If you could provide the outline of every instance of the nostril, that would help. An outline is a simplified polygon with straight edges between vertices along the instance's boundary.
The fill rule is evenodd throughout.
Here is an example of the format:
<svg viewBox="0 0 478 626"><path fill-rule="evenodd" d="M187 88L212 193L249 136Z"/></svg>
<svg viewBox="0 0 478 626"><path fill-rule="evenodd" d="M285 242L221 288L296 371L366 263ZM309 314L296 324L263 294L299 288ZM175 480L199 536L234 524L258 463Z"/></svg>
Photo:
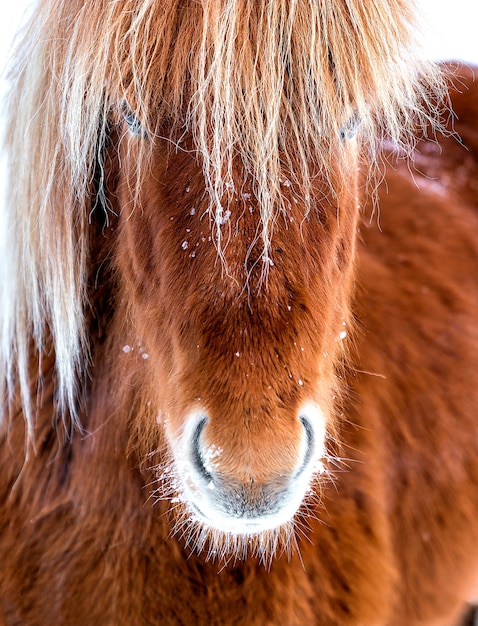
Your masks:
<svg viewBox="0 0 478 626"><path fill-rule="evenodd" d="M202 435L207 422L207 418L203 418L198 424L194 432L192 442L192 453L193 463L196 470L206 481L210 482L213 478L209 471L206 469L204 456L203 454Z"/></svg>
<svg viewBox="0 0 478 626"><path fill-rule="evenodd" d="M314 430L309 420L306 415L301 415L300 420L304 428L305 432L305 450L301 465L299 469L300 474L309 464L312 458L314 449L315 439Z"/></svg>

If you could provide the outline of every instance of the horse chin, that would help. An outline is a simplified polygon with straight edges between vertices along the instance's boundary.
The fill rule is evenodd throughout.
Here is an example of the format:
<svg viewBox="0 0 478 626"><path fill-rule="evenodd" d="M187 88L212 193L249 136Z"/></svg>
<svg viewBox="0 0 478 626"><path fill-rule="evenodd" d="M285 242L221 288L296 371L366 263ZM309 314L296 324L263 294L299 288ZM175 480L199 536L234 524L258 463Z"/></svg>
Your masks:
<svg viewBox="0 0 478 626"><path fill-rule="evenodd" d="M199 522L202 526L210 530L237 536L251 535L255 535L270 531L274 531L279 529L284 525L292 522L292 520L280 515L274 516L257 517L252 519L246 518L236 518L212 513L213 518L206 514L193 503L188 503L194 515L193 521Z"/></svg>
<svg viewBox="0 0 478 626"><path fill-rule="evenodd" d="M227 514L228 503L224 501L223 506L219 508L205 498L200 499L195 495L184 493L185 498L193 519L209 529L232 535L253 535L266 532L279 530L281 527L293 525L294 517L310 490L310 481L302 485L297 485L295 490L290 489L287 494L282 495L283 502L270 513L265 512L256 515L248 514L242 515Z"/></svg>
<svg viewBox="0 0 478 626"><path fill-rule="evenodd" d="M304 501L313 501L315 492L310 486L314 475L311 471L310 481L303 478L303 483L288 491L280 507L272 512L255 515L241 516L228 514L224 509L220 509L206 497L201 497L197 490L191 490L186 487L182 489L179 499L183 505L176 509L177 516L174 531L185 543L185 547L205 559L226 564L256 557L265 568L269 569L275 555L284 553L291 557L293 553L301 551L296 536L296 527L300 535L307 528L306 511L302 511L296 525L296 516Z"/></svg>

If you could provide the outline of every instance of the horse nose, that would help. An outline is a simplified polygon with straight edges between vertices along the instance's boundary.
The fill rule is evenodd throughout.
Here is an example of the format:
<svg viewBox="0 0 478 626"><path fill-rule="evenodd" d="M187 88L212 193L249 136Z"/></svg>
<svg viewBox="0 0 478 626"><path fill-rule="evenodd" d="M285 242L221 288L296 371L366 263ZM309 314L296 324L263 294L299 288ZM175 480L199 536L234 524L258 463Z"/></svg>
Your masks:
<svg viewBox="0 0 478 626"><path fill-rule="evenodd" d="M314 427L308 414L302 413L299 418L304 430L305 435L304 450L302 461L297 473L302 473L308 466L311 462L313 458L313 453L316 446L316 440L315 436Z"/></svg>
<svg viewBox="0 0 478 626"><path fill-rule="evenodd" d="M321 411L313 405L303 408L289 425L289 430L284 426L280 438L274 429L269 431L269 438L263 436L261 440L241 439L239 432L231 432L229 438L214 441L214 436L221 432L210 426L212 422L207 415L196 414L191 417L183 440L184 450L183 460L178 466L182 478L184 500L196 518L204 524L221 531L243 534L255 533L276 528L290 521L298 510L309 488L313 472L324 452L325 424Z"/></svg>
<svg viewBox="0 0 478 626"><path fill-rule="evenodd" d="M202 417L193 433L192 444L192 457L193 465L199 475L205 480L209 482L214 480L214 472L211 463L212 451L208 452L204 445L203 438L203 432L208 421L206 417Z"/></svg>
<svg viewBox="0 0 478 626"><path fill-rule="evenodd" d="M202 416L193 432L192 441L192 463L197 474L211 487L217 482L223 480L221 458L224 454L223 448L213 444L206 444L204 433L209 420L206 416ZM272 473L269 480L277 484L298 476L306 470L313 460L316 447L316 427L307 411L302 411L299 416L299 422L302 427L302 432L298 440L295 465L290 465L286 468L277 463L275 477ZM256 482L257 478L252 470L247 478L244 472L242 482ZM281 446L285 448L291 448L290 442L282 441ZM269 442L262 442L262 447L267 446ZM264 478L260 479L264 483Z"/></svg>

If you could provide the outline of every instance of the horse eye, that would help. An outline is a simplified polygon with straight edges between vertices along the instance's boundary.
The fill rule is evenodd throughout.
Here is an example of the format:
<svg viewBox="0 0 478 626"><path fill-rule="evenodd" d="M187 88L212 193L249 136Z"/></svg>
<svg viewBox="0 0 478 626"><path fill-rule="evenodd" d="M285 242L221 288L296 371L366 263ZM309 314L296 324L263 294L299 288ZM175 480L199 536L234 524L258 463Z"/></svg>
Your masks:
<svg viewBox="0 0 478 626"><path fill-rule="evenodd" d="M354 113L343 125L340 130L340 138L344 141L353 139L356 135L361 124L361 121L357 113Z"/></svg>
<svg viewBox="0 0 478 626"><path fill-rule="evenodd" d="M128 128L129 132L133 135L142 137L146 137L146 132L143 127L140 121L129 105L125 101L122 105L122 115Z"/></svg>

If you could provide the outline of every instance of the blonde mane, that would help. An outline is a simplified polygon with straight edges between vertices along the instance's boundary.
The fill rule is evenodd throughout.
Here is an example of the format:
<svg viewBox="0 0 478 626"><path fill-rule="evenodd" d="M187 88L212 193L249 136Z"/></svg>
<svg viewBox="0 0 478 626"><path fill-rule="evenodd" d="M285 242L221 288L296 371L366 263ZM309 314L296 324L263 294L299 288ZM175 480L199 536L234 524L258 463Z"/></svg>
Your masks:
<svg viewBox="0 0 478 626"><path fill-rule="evenodd" d="M413 3L398 0L367 2L360 0L185 0L179 3L154 0L42 0L23 34L10 75L12 86L8 107L7 145L10 173L5 219L8 229L2 260L1 300L2 304L0 367L7 407L19 389L30 436L34 416L31 355L55 350L58 412L75 416L77 386L89 365L89 349L85 321L89 217L95 202L95 172L110 127L127 101L150 141L143 141L137 166L139 181L155 138L167 133L172 142L180 145L182 134L191 132L209 196L217 247L221 250L221 222L233 161L240 160L261 208L264 252L266 257L275 215L282 209L279 182L282 169L292 173L292 183L307 199L314 175L329 176L333 168L346 178L351 141L343 140L352 121L359 121L357 140L372 160L384 136L405 147L429 123L442 83L435 66L422 60L416 36Z"/></svg>

